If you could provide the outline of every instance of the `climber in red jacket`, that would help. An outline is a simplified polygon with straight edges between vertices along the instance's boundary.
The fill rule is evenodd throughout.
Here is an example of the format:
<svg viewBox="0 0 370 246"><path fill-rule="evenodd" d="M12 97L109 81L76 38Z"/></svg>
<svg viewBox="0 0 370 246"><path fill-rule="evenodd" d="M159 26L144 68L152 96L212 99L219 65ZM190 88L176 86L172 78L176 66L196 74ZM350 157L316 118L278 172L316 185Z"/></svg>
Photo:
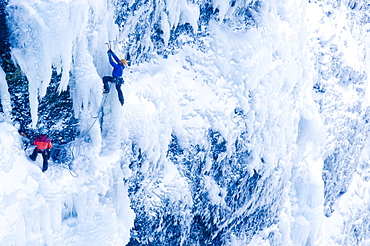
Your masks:
<svg viewBox="0 0 370 246"><path fill-rule="evenodd" d="M40 134L39 136L35 138L34 143L36 146L32 154L29 156L32 161L36 161L36 160L38 153L41 153L43 157L43 170L41 171L45 172L48 168L48 160L50 157L50 149L52 148L52 144L50 139L49 138L46 134Z"/></svg>

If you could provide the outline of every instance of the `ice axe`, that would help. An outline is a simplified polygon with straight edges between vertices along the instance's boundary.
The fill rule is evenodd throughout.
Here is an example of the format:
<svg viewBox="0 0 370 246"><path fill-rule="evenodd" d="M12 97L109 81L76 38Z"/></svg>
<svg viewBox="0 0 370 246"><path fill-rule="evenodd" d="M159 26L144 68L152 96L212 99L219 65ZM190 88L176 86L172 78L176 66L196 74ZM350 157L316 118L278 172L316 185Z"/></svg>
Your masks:
<svg viewBox="0 0 370 246"><path fill-rule="evenodd" d="M108 44L108 42L104 43L107 45L108 50L111 50L111 42L110 40Z"/></svg>

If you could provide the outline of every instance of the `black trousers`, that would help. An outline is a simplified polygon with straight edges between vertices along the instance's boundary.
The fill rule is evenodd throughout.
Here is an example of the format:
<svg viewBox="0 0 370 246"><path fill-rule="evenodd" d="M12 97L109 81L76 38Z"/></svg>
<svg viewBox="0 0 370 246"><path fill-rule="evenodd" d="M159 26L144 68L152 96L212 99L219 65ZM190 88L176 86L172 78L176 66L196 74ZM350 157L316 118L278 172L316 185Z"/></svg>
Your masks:
<svg viewBox="0 0 370 246"><path fill-rule="evenodd" d="M36 147L33 152L30 156L30 158L34 161L36 160L38 153L41 153L43 157L43 167L42 171L45 172L48 168L49 151L45 149L46 150L41 150Z"/></svg>
<svg viewBox="0 0 370 246"><path fill-rule="evenodd" d="M120 102L123 102L124 100L123 94L122 93L121 86L124 82L122 78L109 76L104 76L103 79L104 89L109 91L110 90L108 82L115 83L116 85L116 89L118 94L118 98Z"/></svg>

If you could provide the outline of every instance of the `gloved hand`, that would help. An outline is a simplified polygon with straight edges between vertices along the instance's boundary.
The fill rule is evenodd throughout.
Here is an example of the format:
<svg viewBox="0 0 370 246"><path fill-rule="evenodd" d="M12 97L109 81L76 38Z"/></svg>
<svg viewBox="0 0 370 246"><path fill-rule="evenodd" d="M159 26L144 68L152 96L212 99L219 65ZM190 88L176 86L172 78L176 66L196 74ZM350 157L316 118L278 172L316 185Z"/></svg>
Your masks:
<svg viewBox="0 0 370 246"><path fill-rule="evenodd" d="M108 55L112 55L113 52L110 48L107 52Z"/></svg>

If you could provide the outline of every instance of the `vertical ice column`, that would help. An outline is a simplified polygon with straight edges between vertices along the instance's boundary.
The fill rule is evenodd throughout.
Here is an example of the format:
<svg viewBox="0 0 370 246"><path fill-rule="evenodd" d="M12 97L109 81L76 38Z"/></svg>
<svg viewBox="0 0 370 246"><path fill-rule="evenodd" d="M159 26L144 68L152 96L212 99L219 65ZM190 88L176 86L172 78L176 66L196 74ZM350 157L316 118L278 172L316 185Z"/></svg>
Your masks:
<svg viewBox="0 0 370 246"><path fill-rule="evenodd" d="M0 93L1 103L3 108L5 120L8 121L10 120L11 108L10 96L8 90L8 88L5 76L6 76L5 73L1 67L0 68Z"/></svg>
<svg viewBox="0 0 370 246"><path fill-rule="evenodd" d="M46 1L10 0L7 7L9 28L12 34L11 44L12 46L12 55L28 79L32 124L34 128L37 123L38 100L44 96L50 81L53 69L62 75L59 87L60 92L65 90L70 82L70 71L76 69L75 59L76 53L81 52L80 49L93 57L91 64L86 64L94 70L102 71L103 69L96 66L101 66L102 57L105 52L104 42L115 37L118 31L118 29L114 22L114 13L109 1L104 0L90 1L86 0L58 1ZM85 72L91 75L91 68Z"/></svg>

